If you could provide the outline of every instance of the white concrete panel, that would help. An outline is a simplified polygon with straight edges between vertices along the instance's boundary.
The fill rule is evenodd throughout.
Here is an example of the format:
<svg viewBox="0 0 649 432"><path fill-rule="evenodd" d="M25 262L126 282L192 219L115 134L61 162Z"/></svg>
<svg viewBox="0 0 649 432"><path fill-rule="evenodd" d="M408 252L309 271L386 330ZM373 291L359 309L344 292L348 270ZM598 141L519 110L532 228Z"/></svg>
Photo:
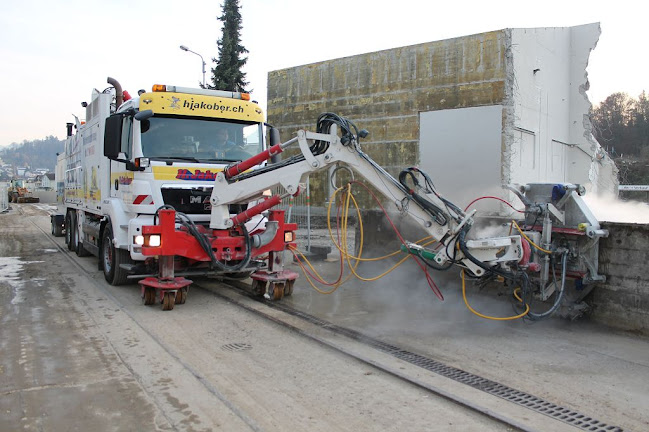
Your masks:
<svg viewBox="0 0 649 432"><path fill-rule="evenodd" d="M506 149L505 153L512 161L512 182L522 183L527 181L580 183L593 190L615 190L616 172L614 165L592 136L588 114L590 106L586 93L588 86L586 68L591 50L595 48L600 32L599 23L573 27L553 28L511 29L512 68L507 74L512 88L511 109L505 123ZM516 167L517 152L520 148L516 133L510 131L527 130L534 134L536 142L537 162L532 171L526 174L524 169Z"/></svg>
<svg viewBox="0 0 649 432"><path fill-rule="evenodd" d="M565 144L564 144L552 139L550 149L550 163L548 171L551 178L562 179L566 179L565 164Z"/></svg>
<svg viewBox="0 0 649 432"><path fill-rule="evenodd" d="M537 147L536 136L534 132L518 128L513 133L514 139L511 151L511 169L510 182L521 184L538 181L538 151Z"/></svg>
<svg viewBox="0 0 649 432"><path fill-rule="evenodd" d="M502 146L502 105L487 106L424 112L420 112L420 154L421 168L433 179L438 192L462 208L478 197L488 195L502 196L502 162L501 158ZM480 203L480 210L496 211L501 207L494 200L485 201Z"/></svg>

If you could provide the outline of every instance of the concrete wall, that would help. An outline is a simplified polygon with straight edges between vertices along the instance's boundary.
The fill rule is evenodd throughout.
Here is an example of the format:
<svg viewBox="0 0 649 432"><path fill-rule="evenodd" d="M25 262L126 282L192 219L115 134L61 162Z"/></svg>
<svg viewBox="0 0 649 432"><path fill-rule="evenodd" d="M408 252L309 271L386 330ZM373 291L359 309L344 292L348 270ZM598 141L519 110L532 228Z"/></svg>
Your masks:
<svg viewBox="0 0 649 432"><path fill-rule="evenodd" d="M649 226L641 224L607 223L602 223L602 227L609 230L609 237L600 240L599 264L600 273L606 275L607 281L602 284L598 284L586 301L593 307L591 318L596 321L620 329L634 331L649 335L649 274L646 263L649 262Z"/></svg>
<svg viewBox="0 0 649 432"><path fill-rule="evenodd" d="M506 63L505 31L496 31L487 33L387 50L270 72L268 79L268 121L279 128L283 140L288 140L297 129L304 128L314 130L318 115L324 112L333 112L349 118L359 126L370 131L369 137L362 142L364 151L390 172L396 174L405 167L419 164L419 112L499 104L505 96ZM323 205L327 188L320 177L311 182L312 200L316 205Z"/></svg>
<svg viewBox="0 0 649 432"><path fill-rule="evenodd" d="M441 182L462 181L463 176L480 168L494 174L474 182L473 197L497 192L503 198L512 199L501 187L509 183L545 182L570 182L588 184L590 190L616 190L615 167L591 136L588 115L589 102L584 91L588 88L586 69L590 52L595 46L600 33L598 23L565 28L508 29L348 57L271 72L268 78L268 121L279 128L283 139L288 139L299 128L314 129L318 115L323 112L333 112L349 118L360 127L370 130L370 136L362 143L365 151L381 165L394 175L407 166L417 165ZM462 121L462 116L455 116L456 120L429 130L425 138L421 135L430 112L489 106L503 106L502 117L495 120L495 126L501 133L479 143L464 141L466 129L476 128L476 122ZM327 188L323 175L312 180L312 203L323 205ZM443 152L460 142L468 151L456 149L463 157L446 159ZM439 191L451 200L467 201L453 188ZM495 152L495 157L488 158L472 156L481 151Z"/></svg>

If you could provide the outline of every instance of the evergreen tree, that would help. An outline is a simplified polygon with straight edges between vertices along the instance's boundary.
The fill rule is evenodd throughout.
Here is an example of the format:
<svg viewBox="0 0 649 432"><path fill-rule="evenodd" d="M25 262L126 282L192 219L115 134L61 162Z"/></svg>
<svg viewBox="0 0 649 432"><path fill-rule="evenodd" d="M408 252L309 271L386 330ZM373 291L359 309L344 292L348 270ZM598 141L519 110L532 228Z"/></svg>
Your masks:
<svg viewBox="0 0 649 432"><path fill-rule="evenodd" d="M240 57L244 54L249 52L241 45L240 32L242 28L238 0L224 0L222 8L222 15L216 19L223 23L222 36L217 42L219 58L214 58L211 60L217 64L212 70L211 84L205 86L210 89L246 92L246 87L249 83L245 81L245 74L241 70L247 61L247 57Z"/></svg>

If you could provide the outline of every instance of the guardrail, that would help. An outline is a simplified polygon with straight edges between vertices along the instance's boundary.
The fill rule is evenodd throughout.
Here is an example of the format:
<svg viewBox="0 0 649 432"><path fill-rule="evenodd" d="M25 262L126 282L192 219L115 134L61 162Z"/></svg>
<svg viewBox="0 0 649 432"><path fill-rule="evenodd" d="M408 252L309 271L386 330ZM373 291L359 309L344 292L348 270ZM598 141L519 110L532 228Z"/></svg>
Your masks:
<svg viewBox="0 0 649 432"><path fill-rule="evenodd" d="M619 185L618 190L621 191L638 191L649 192L649 185Z"/></svg>

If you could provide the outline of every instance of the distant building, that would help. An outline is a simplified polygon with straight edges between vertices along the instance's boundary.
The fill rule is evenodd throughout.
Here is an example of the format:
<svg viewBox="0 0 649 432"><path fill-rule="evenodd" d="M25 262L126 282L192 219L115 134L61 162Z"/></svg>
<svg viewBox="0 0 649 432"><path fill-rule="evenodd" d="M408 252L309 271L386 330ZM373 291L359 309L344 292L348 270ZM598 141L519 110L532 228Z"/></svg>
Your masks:
<svg viewBox="0 0 649 432"><path fill-rule="evenodd" d="M55 173L48 173L46 174L41 174L36 176L35 181L35 188L41 190L53 190L55 185Z"/></svg>

